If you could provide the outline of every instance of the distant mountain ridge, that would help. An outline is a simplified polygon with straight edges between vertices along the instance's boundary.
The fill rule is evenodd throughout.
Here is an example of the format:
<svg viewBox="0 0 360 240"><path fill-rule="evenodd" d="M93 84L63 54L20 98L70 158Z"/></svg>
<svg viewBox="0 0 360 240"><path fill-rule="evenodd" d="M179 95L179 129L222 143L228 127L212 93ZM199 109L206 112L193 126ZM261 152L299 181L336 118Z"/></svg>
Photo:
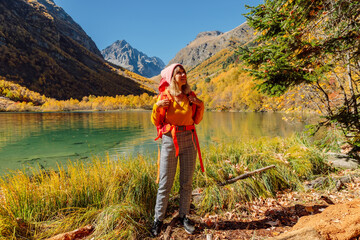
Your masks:
<svg viewBox="0 0 360 240"><path fill-rule="evenodd" d="M127 95L132 94L153 93L146 87L124 73L125 69L115 68L104 60L99 50L91 39L71 17L63 11L61 7L56 6L52 0L7 0L0 2L0 76L5 77L7 81L17 83L31 90L47 96L58 99L81 98L88 95L104 96Z"/></svg>
<svg viewBox="0 0 360 240"><path fill-rule="evenodd" d="M254 38L254 31L246 22L235 28L225 33L218 31L212 31L202 32L197 35L196 38L185 47L179 51L173 59L169 61L168 65L176 62L182 64L188 68L192 68L196 66L207 59L223 49L231 47L236 47L239 45L246 43L250 41Z"/></svg>
<svg viewBox="0 0 360 240"><path fill-rule="evenodd" d="M128 43L124 40L118 40L100 52L103 55L104 59L112 63L125 68L133 72L148 78L158 75L165 66L164 62L160 58L156 57L149 57L142 52L134 48Z"/></svg>

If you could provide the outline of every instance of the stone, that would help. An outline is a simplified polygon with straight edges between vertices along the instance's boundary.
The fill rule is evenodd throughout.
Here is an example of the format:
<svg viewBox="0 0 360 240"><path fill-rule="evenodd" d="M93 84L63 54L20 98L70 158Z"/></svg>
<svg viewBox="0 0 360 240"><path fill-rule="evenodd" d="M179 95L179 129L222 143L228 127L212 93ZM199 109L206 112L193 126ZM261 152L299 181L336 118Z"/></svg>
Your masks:
<svg viewBox="0 0 360 240"><path fill-rule="evenodd" d="M348 169L357 169L359 166L359 161L358 161L355 159L351 158L347 155L346 154L334 153L328 153L328 157L327 161L333 165L334 167Z"/></svg>

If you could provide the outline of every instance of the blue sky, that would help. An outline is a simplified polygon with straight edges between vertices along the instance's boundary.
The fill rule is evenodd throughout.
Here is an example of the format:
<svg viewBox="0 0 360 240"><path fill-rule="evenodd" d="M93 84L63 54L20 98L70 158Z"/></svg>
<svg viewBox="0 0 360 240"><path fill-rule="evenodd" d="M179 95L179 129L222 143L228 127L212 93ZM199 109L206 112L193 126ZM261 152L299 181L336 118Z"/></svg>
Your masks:
<svg viewBox="0 0 360 240"><path fill-rule="evenodd" d="M241 14L248 12L244 5L256 6L264 1L262 0L191 0L176 1L152 0L59 0L53 0L56 4L64 9L85 31L92 39L100 50L105 48L113 43L117 40L126 40L131 46L148 55L149 57L156 56L162 59L166 65L176 54L181 49L193 40L199 32L218 30L222 32L226 32L233 29L246 21L245 17Z"/></svg>

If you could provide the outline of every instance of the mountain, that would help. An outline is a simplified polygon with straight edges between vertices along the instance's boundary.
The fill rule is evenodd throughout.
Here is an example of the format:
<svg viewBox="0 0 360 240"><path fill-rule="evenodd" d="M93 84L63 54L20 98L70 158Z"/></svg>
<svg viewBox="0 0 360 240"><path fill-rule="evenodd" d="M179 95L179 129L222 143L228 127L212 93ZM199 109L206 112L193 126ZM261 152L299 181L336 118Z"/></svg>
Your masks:
<svg viewBox="0 0 360 240"><path fill-rule="evenodd" d="M67 14L51 0L8 0L0 2L0 75L8 80L26 87L31 90L57 99L81 98L88 95L109 96L148 93L153 92L124 73L124 69L112 66L102 58L100 51L79 25L74 22L71 17Z"/></svg>
<svg viewBox="0 0 360 240"><path fill-rule="evenodd" d="M49 18L54 18L57 29L63 34L69 37L80 44L85 47L90 51L101 57L101 54L95 43L93 41L86 33L62 8L58 6L51 0L25 0L30 4L39 11L50 14Z"/></svg>
<svg viewBox="0 0 360 240"><path fill-rule="evenodd" d="M103 55L104 59L112 63L125 68L133 72L148 78L158 75L165 66L165 65L161 59L157 57L150 57L134 48L128 43L124 40L120 40L122 41L117 41L108 47L101 51L102 55Z"/></svg>
<svg viewBox="0 0 360 240"><path fill-rule="evenodd" d="M198 34L196 38L185 47L179 51L176 55L168 64L169 65L177 62L182 64L188 68L192 68L194 67L223 49L231 47L236 47L239 45L246 43L250 41L254 38L254 30L246 24L248 23L244 23L232 30L224 33L218 31L214 31L202 32Z"/></svg>

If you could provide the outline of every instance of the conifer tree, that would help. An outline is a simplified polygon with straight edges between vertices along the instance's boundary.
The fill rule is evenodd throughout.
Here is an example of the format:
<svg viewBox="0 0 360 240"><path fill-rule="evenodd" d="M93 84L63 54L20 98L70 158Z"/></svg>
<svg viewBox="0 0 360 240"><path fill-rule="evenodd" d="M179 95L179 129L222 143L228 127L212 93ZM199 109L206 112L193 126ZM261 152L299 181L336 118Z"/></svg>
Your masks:
<svg viewBox="0 0 360 240"><path fill-rule="evenodd" d="M258 89L270 95L281 95L290 88L302 84L308 89L308 98L316 102L325 120L320 122L318 126L325 126L333 123L342 129L349 142L353 145L355 150L360 147L359 83L360 77L360 0L265 0L263 4L256 7L249 7L250 12L245 15L250 26L258 31L258 37L252 47L244 47L239 50L241 58L250 68L249 70L257 82Z"/></svg>

